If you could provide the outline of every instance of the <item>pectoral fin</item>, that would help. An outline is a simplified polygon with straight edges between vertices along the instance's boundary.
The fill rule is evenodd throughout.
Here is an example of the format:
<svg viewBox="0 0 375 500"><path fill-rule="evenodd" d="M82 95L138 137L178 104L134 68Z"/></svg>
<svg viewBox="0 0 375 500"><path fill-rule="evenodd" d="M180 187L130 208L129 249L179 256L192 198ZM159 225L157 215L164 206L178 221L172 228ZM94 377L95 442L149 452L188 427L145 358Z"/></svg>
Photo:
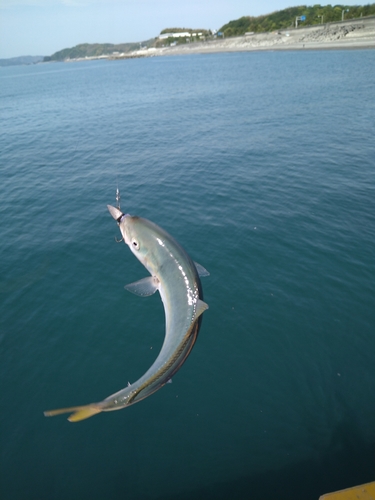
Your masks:
<svg viewBox="0 0 375 500"><path fill-rule="evenodd" d="M205 277L210 275L210 274L203 266L196 262L194 262L194 264L197 270L199 276L201 277Z"/></svg>
<svg viewBox="0 0 375 500"><path fill-rule="evenodd" d="M126 284L124 288L134 294L143 297L150 296L155 293L158 289L159 285L159 281L156 277L150 276L135 282L127 285Z"/></svg>
<svg viewBox="0 0 375 500"><path fill-rule="evenodd" d="M93 404L89 404L91 405L73 407L58 409L57 410L45 411L44 414L46 417L54 416L66 413L72 413L72 415L67 419L71 422L75 422L86 419L92 416L101 412L102 410L99 405Z"/></svg>

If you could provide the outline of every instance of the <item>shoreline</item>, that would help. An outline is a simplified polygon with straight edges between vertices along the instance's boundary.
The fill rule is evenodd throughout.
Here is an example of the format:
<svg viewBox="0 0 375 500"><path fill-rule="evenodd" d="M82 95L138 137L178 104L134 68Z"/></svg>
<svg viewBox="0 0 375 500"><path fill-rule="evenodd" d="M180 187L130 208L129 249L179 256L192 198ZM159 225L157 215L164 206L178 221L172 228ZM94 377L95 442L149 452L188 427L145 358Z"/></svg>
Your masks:
<svg viewBox="0 0 375 500"><path fill-rule="evenodd" d="M250 34L224 39L216 39L158 48L153 47L120 54L115 54L69 59L62 61L68 63L95 60L111 60L111 61L153 57L176 56L194 54L207 54L236 52L285 51L351 50L364 50L375 49L375 15L370 17L304 27L285 29L272 32Z"/></svg>
<svg viewBox="0 0 375 500"><path fill-rule="evenodd" d="M109 60L113 61L157 57L163 57L198 54L196 55L222 53L249 52L266 52L309 51L342 50L368 50L375 49L375 39L373 40L330 42L301 43L293 43L281 45L255 46L248 46L242 47L229 44L225 44L207 45L211 42L206 42L205 47L194 47L193 49L165 48L146 51L138 51L127 54L119 55L97 56L64 60L63 63L70 63L97 60ZM55 61L36 63L37 64L49 64Z"/></svg>
<svg viewBox="0 0 375 500"><path fill-rule="evenodd" d="M346 42L335 42L297 43L293 43L281 45L257 46L248 46L244 47L224 45L213 47L203 48L195 50L176 50L172 51L166 50L165 52L154 55L166 56L190 54L221 53L238 52L283 51L335 50L350 50L371 49L375 49L375 40L373 41L368 41L354 42L350 41Z"/></svg>
<svg viewBox="0 0 375 500"><path fill-rule="evenodd" d="M109 56L111 60L125 59L137 57L150 57L192 54L198 54L232 52L316 50L344 50L375 49L375 16L368 18L351 20L340 22L317 25L301 28L249 35L228 38L221 40L213 40L202 42L197 42L157 49L140 50L118 56Z"/></svg>

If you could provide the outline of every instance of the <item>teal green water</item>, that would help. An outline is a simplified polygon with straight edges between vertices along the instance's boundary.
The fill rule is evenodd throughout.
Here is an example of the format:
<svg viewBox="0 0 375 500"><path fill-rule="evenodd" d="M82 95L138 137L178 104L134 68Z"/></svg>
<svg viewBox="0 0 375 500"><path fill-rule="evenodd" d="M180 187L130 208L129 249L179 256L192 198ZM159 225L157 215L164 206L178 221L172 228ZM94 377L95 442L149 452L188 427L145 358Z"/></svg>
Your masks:
<svg viewBox="0 0 375 500"><path fill-rule="evenodd" d="M242 53L0 68L1 115L0 364L1 499L192 499L317 499L320 494L373 480L375 441L375 99L375 51L328 51L324 52ZM43 410L98 401L138 379L155 360L164 337L164 312L159 296L142 299L125 292L124 285L144 277L146 272L123 243L117 245L118 229L105 206L114 203L117 182L121 191L121 209L151 219L170 233L212 274L202 282L209 309L205 314L199 338L187 362L168 385L149 398L125 410L97 416L77 424L68 423L65 416L45 419Z"/></svg>

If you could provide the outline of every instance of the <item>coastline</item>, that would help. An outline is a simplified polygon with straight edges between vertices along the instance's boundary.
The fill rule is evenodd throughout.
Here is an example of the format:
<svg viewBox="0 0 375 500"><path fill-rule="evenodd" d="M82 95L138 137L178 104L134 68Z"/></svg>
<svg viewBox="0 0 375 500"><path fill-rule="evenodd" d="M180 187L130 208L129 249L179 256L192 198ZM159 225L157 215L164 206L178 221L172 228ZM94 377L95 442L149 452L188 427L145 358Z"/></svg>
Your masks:
<svg viewBox="0 0 375 500"><path fill-rule="evenodd" d="M287 30L280 30L276 32L264 33L199 42L185 44L172 47L165 47L158 49L139 50L131 53L108 58L113 60L140 57L147 57L228 52L257 51L321 50L375 49L375 15L368 18L358 19Z"/></svg>
<svg viewBox="0 0 375 500"><path fill-rule="evenodd" d="M375 15L369 17L297 28L292 28L270 32L249 34L225 39L214 39L159 48L151 47L124 53L66 59L62 62L74 62L96 60L123 60L141 58L194 54L203 54L233 52L278 51L297 51L304 50L308 51L327 50L352 50L375 49Z"/></svg>

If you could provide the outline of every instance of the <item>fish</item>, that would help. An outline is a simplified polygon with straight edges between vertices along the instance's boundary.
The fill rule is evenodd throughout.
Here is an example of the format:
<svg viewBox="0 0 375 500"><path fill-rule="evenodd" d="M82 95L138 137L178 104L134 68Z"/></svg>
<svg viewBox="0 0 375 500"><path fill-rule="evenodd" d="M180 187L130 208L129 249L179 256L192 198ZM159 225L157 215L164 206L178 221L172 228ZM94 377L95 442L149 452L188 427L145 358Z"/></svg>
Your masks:
<svg viewBox="0 0 375 500"><path fill-rule="evenodd" d="M100 402L54 410L45 411L44 415L49 417L65 413L71 413L68 419L71 422L81 421L99 413L119 410L139 402L153 394L169 382L187 359L197 339L201 324L203 312L209 308L204 301L200 277L209 275L208 271L201 265L193 261L176 240L163 229L147 219L122 213L119 208L107 205L109 212L117 222L124 241L150 274L150 276L125 286L127 290L141 297L147 297L159 291L165 312L165 338L159 354L151 366L141 378Z"/></svg>

